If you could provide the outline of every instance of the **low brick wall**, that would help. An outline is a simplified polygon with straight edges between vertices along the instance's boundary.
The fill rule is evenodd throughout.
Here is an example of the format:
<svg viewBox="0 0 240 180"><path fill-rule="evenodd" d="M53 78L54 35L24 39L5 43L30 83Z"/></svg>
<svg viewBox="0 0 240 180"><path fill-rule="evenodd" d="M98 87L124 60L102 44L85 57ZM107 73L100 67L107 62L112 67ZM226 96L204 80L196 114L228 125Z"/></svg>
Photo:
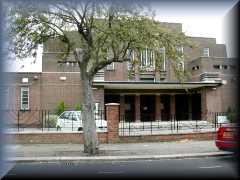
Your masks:
<svg viewBox="0 0 240 180"><path fill-rule="evenodd" d="M171 134L153 135L133 136L120 136L118 142L121 143L141 142L160 142L177 141L186 139L193 140L214 140L216 135L216 133L214 132L204 132L200 133L195 133L177 134Z"/></svg>
<svg viewBox="0 0 240 180"><path fill-rule="evenodd" d="M11 143L22 144L38 144L36 143L44 144L48 144L52 143L55 144L76 143L83 144L83 134L81 133L63 133L57 132L59 133L13 133L5 134L6 139L8 143L11 142ZM99 142L102 143L127 143L148 142L157 142L176 141L185 139L196 140L214 140L215 138L215 132L194 133L182 134L154 135L132 136L121 136L117 139L108 139L108 134L109 133L106 132L102 133L98 133Z"/></svg>
<svg viewBox="0 0 240 180"><path fill-rule="evenodd" d="M58 133L60 132L54 133L49 133L46 132L42 133L13 133L5 134L5 139L9 144L9 142L19 144L63 144L70 143L83 144L84 142L82 133ZM99 142L102 143L108 143L107 134L106 132L104 133L98 133Z"/></svg>

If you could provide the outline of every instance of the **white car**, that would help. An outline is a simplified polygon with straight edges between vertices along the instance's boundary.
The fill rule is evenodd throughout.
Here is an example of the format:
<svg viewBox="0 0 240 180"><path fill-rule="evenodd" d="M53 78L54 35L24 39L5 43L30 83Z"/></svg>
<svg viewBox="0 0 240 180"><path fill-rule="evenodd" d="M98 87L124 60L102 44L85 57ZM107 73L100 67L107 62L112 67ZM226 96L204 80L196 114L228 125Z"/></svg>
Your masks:
<svg viewBox="0 0 240 180"><path fill-rule="evenodd" d="M57 130L62 130L60 129L69 130L75 131L75 130L79 131L83 130L83 125L81 111L64 111L57 119L57 125L56 123ZM99 129L103 129L107 128L107 121L101 118L102 117L98 114L96 112L95 115L96 127Z"/></svg>

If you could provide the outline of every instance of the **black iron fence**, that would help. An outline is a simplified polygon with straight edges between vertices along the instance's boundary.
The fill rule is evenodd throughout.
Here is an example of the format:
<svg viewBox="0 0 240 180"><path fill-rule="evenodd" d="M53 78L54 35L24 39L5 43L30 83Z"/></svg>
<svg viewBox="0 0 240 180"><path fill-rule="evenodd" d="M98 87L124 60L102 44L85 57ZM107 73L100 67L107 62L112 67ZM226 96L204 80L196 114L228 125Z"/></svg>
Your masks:
<svg viewBox="0 0 240 180"><path fill-rule="evenodd" d="M139 121L131 120L125 121L125 117L123 116L120 117L119 130L119 136L143 135L166 134L176 133L199 132L204 132L215 131L223 124L229 122L227 118L227 112L210 112L202 115L198 115L190 113L182 113L174 114L162 115L163 119L159 120L151 120L156 119L153 114L144 114L144 118Z"/></svg>
<svg viewBox="0 0 240 180"><path fill-rule="evenodd" d="M40 131L44 132L47 131L83 131L82 112L80 111L65 111L61 114L57 114L55 110L1 110L1 114L3 118L3 122L5 126L5 130L8 132L14 132L29 131L33 132L35 131L39 132ZM97 130L107 130L107 124L105 116L104 110L99 110L94 112L94 117L96 122Z"/></svg>
<svg viewBox="0 0 240 180"><path fill-rule="evenodd" d="M119 127L119 135L152 135L156 134L189 132L193 132L216 131L222 124L226 123L227 116L227 112L208 112L210 113L198 115L190 113L178 114L170 115L172 114L162 114L160 119L155 120L156 118L153 113L145 114L140 114L140 120L136 121L134 116L120 116ZM17 132L28 131L32 132L37 131L37 132L56 131L62 132L67 131L83 131L83 125L81 115L77 114L77 111L65 111L63 114L59 115L53 110L29 110L25 111L21 110L1 110L1 114L3 118L3 122L5 125L5 130L9 132ZM104 110L99 110L94 112L95 121L96 121L97 130L107 132L107 127L106 114Z"/></svg>

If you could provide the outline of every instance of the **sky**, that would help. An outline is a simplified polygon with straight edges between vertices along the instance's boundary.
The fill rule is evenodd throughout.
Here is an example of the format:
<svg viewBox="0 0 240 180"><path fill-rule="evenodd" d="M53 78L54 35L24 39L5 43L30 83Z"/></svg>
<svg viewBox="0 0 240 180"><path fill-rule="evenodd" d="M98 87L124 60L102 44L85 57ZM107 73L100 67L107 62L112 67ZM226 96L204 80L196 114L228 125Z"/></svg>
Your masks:
<svg viewBox="0 0 240 180"><path fill-rule="evenodd" d="M223 31L224 27L224 17L229 11L238 1L236 0L213 0L191 1L187 0L183 1L179 0L159 1L150 0L148 4L155 13L155 19L159 21L164 22L182 23L182 29L184 33L188 36L203 37L207 37L216 38L216 42L219 44L225 44L225 40ZM19 61L16 63L12 63L10 67L16 71L21 72L42 72L42 66L41 57L42 49L43 48L39 47L37 59L29 58L23 61Z"/></svg>
<svg viewBox="0 0 240 180"><path fill-rule="evenodd" d="M155 18L160 21L169 22L182 23L182 27L183 31L187 36L204 37L209 37L216 38L216 41L218 44L225 43L223 30L224 26L224 18L228 11L239 1L235 0L211 0L191 1L187 0L183 1L170 0L168 1L152 1L151 5L152 9L156 12Z"/></svg>

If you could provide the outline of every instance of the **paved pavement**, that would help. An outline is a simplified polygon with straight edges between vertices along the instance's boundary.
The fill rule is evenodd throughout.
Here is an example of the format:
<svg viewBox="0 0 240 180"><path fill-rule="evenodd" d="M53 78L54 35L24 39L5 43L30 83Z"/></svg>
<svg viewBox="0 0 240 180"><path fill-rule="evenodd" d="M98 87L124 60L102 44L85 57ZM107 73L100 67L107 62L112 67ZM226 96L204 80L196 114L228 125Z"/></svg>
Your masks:
<svg viewBox="0 0 240 180"><path fill-rule="evenodd" d="M140 159L150 159L173 158L193 157L210 156L216 156L233 154L230 152L225 152L218 150L216 146L214 141L202 141L184 140L173 142L162 142L140 143L131 143L109 144L100 144L100 153L94 156L90 156L83 152L83 144L23 144L7 145L4 147L6 155L8 161L26 162L37 161L75 161L103 160L117 160Z"/></svg>

